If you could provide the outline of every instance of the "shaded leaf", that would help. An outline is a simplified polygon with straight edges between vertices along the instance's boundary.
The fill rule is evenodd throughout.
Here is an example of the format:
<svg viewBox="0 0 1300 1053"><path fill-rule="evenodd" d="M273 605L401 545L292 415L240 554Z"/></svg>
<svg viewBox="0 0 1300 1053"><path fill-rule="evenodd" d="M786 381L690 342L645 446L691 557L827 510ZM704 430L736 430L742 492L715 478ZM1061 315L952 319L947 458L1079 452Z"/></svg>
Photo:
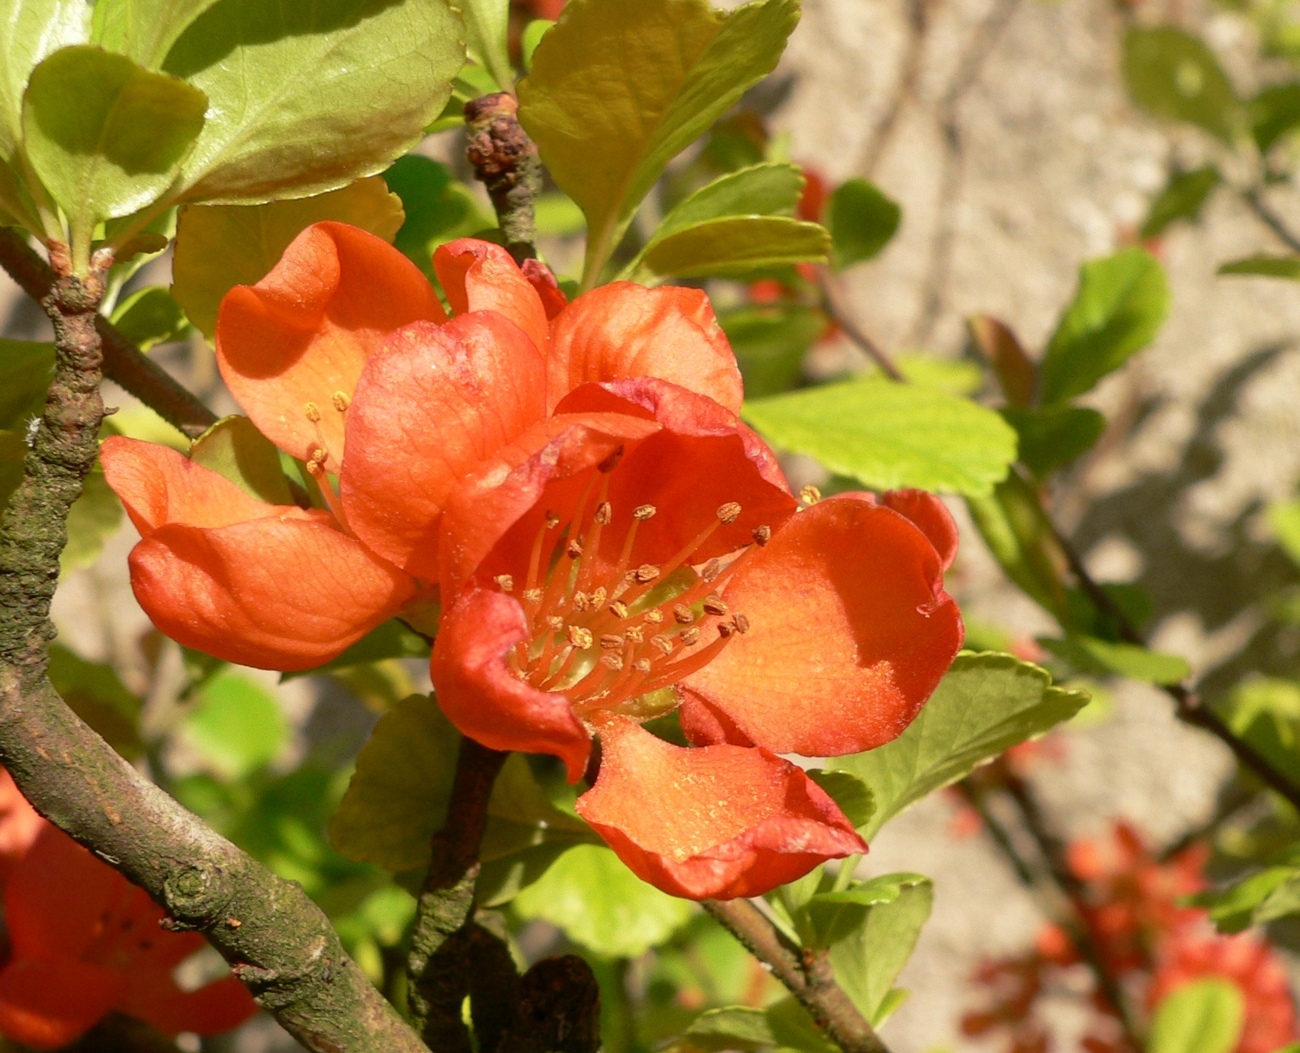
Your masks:
<svg viewBox="0 0 1300 1053"><path fill-rule="evenodd" d="M171 294L194 325L210 339L214 333L220 301L233 286L256 283L274 267L287 247L302 230L316 222L331 220L349 223L391 241L403 224L402 203L381 178L373 177L315 197L251 206L188 206L180 211L176 239Z"/></svg>
<svg viewBox="0 0 1300 1053"><path fill-rule="evenodd" d="M1007 655L961 653L915 721L897 739L872 751L828 761L828 767L857 774L872 791L877 809L860 832L869 839L893 816L932 791L955 782L1014 745L1039 736L1078 712L1087 703L1087 695L1052 686L1047 671Z"/></svg>
<svg viewBox="0 0 1300 1053"><path fill-rule="evenodd" d="M0 430L0 513L2 513L10 498L22 481L25 457L28 450L23 433L7 430Z"/></svg>
<svg viewBox="0 0 1300 1053"><path fill-rule="evenodd" d="M158 69L172 45L186 28L219 0L96 0L94 7L91 42L108 50L125 54L146 68Z"/></svg>
<svg viewBox="0 0 1300 1053"><path fill-rule="evenodd" d="M235 671L221 671L211 678L199 689L196 703L185 719L182 732L184 739L200 754L215 773L226 778L237 779L246 777L270 763L288 743L289 725L274 696L258 683Z"/></svg>
<svg viewBox="0 0 1300 1053"><path fill-rule="evenodd" d="M1106 421L1102 414L1093 409L1068 405L1055 405L1042 410L1008 409L1001 411L1004 419L1017 431L1020 461L1040 478L1057 468L1070 463L1094 446L1105 429Z"/></svg>
<svg viewBox="0 0 1300 1053"><path fill-rule="evenodd" d="M989 493L995 483L1004 478L1015 455L1015 433L996 413L968 400L914 386L873 379L842 382L745 403L744 417L778 447L815 457L831 471L855 477L871 489L883 490L908 487L976 495Z"/></svg>
<svg viewBox="0 0 1300 1053"><path fill-rule="evenodd" d="M460 20L443 0L318 0L310 4L274 4L259 0L222 0L189 26L168 54L163 67L207 93L214 109L182 171L181 200L222 204L253 204L333 190L382 170L417 143L450 96L450 81L464 62Z"/></svg>
<svg viewBox="0 0 1300 1053"><path fill-rule="evenodd" d="M1222 264L1217 271L1221 275L1260 276L1282 278L1295 281L1300 279L1300 256L1279 256L1259 255Z"/></svg>
<svg viewBox="0 0 1300 1053"><path fill-rule="evenodd" d="M120 303L112 313L111 320L120 333L141 350L146 351L159 344L175 342L184 339L192 329L184 312L165 287L153 286L139 289Z"/></svg>
<svg viewBox="0 0 1300 1053"><path fill-rule="evenodd" d="M1012 473L988 495L967 496L966 503L974 523L990 551L1011 580L1031 598L1060 621L1067 619L1066 594L1062 578L1064 559L1043 512L1041 504L1031 486L1016 473Z"/></svg>
<svg viewBox="0 0 1300 1053"><path fill-rule="evenodd" d="M1211 50L1200 39L1172 26L1134 27L1127 30L1123 43L1123 76L1129 93L1135 102L1157 116L1197 125L1225 142L1231 142L1242 120L1241 106L1230 82Z"/></svg>
<svg viewBox="0 0 1300 1053"><path fill-rule="evenodd" d="M621 237L636 208L672 158L707 130L750 86L772 72L798 17L798 0L758 0L727 14L713 10L705 0L646 0L633 4L594 0L573 0L536 49L530 74L519 84L520 119L557 184L584 209L589 230L584 279L590 285Z"/></svg>
<svg viewBox="0 0 1300 1053"><path fill-rule="evenodd" d="M731 1050L752 1051L775 1045L777 1040L772 1030L766 1010L739 1006L709 1010L699 1016L684 1033L681 1043L673 1047L683 1053L688 1051L703 1053Z"/></svg>
<svg viewBox="0 0 1300 1053"><path fill-rule="evenodd" d="M55 688L71 709L118 752L129 760L136 760L144 751L145 747L140 737L138 725L141 700L126 689L111 665L87 661L57 642L50 647L49 677Z"/></svg>
<svg viewBox="0 0 1300 1053"><path fill-rule="evenodd" d="M31 417L41 412L54 369L54 349L52 343L0 340L0 429L22 430Z"/></svg>
<svg viewBox="0 0 1300 1053"><path fill-rule="evenodd" d="M1221 174L1214 165L1207 165L1189 171L1173 173L1168 182L1153 202L1139 232L1139 236L1144 239L1155 238L1175 221L1196 219L1211 194L1222 182Z"/></svg>
<svg viewBox="0 0 1300 1053"><path fill-rule="evenodd" d="M867 823L874 809L874 803L871 791L859 778L847 772L839 771L825 771L813 769L806 771L810 778L833 799L855 827L861 827Z"/></svg>
<svg viewBox="0 0 1300 1053"><path fill-rule="evenodd" d="M1159 685L1170 685L1182 682L1190 673L1190 668L1185 660L1178 656L1153 651L1134 644L1099 639L1095 637L1080 634L1067 636L1064 640L1038 638L1037 642L1046 650L1067 662L1079 672L1097 675L1118 675Z"/></svg>
<svg viewBox="0 0 1300 1053"><path fill-rule="evenodd" d="M428 660L431 645L429 641L397 619L392 619L377 627L330 662L310 670L282 674L282 679L288 680L301 676L325 673L348 669L363 664L391 659L414 658Z"/></svg>
<svg viewBox="0 0 1300 1053"><path fill-rule="evenodd" d="M60 573L64 574L92 564L98 559L104 544L117 530L122 520L123 512L122 505L105 480L102 468L96 466L84 480L81 493L70 508L66 524L67 541L60 555Z"/></svg>
<svg viewBox="0 0 1300 1053"><path fill-rule="evenodd" d="M781 216L733 216L702 222L676 231L649 246L640 261L639 271L662 277L742 276L759 269L796 263L824 261L830 248L829 234L819 225Z"/></svg>
<svg viewBox="0 0 1300 1053"><path fill-rule="evenodd" d="M62 47L88 42L90 29L91 7L83 0L0 0L0 24L6 28L0 36L0 159L6 163L12 160L22 139L22 101L32 70L44 58Z"/></svg>
<svg viewBox="0 0 1300 1053"><path fill-rule="evenodd" d="M418 155L411 155L399 159L383 176L388 187L400 200L405 217L393 241L395 246L433 280L432 255L438 246L454 239L475 234L495 226L495 220L484 211L470 189L455 179L443 164Z"/></svg>
<svg viewBox="0 0 1300 1053"><path fill-rule="evenodd" d="M1261 153L1266 153L1273 145L1300 125L1300 82L1292 82L1265 87L1247 102L1247 111L1250 121L1252 134Z"/></svg>
<svg viewBox="0 0 1300 1053"><path fill-rule="evenodd" d="M832 236L832 262L838 270L875 257L892 239L901 221L901 208L871 183L862 179L852 179L840 185L831 195L827 215L827 224Z"/></svg>
<svg viewBox="0 0 1300 1053"><path fill-rule="evenodd" d="M1289 680L1259 677L1247 680L1233 689L1225 703L1215 707L1231 729L1266 757L1274 767L1283 772L1294 771L1300 758L1300 684Z"/></svg>
<svg viewBox="0 0 1300 1053"><path fill-rule="evenodd" d="M819 310L797 304L776 306L747 306L719 313L719 321L736 355L743 377L746 396L752 399L780 393L798 385L803 376L803 363L806 352L827 328L827 320Z"/></svg>
<svg viewBox="0 0 1300 1053"><path fill-rule="evenodd" d="M967 319L968 331L972 342L993 368L1008 404L1014 408L1027 408L1032 404L1037 384L1037 367L1029 357L1019 339L1010 327L992 315L974 315Z"/></svg>
<svg viewBox="0 0 1300 1053"><path fill-rule="evenodd" d="M1245 1019L1245 1000L1241 989L1229 979L1211 978L1194 981L1178 988L1163 999L1157 1007L1144 1048L1147 1053L1230 1053L1238 1045Z"/></svg>
<svg viewBox="0 0 1300 1053"><path fill-rule="evenodd" d="M1130 249L1084 264L1080 270L1080 286L1049 342L1041 368L1043 404L1048 405L1080 395L1152 341L1167 315L1170 295L1164 271L1154 258L1141 249Z"/></svg>
<svg viewBox="0 0 1300 1053"><path fill-rule="evenodd" d="M230 416L221 419L196 439L190 449L189 456L192 461L221 475L254 497L275 505L293 505L292 495L281 465L279 450L244 416Z"/></svg>

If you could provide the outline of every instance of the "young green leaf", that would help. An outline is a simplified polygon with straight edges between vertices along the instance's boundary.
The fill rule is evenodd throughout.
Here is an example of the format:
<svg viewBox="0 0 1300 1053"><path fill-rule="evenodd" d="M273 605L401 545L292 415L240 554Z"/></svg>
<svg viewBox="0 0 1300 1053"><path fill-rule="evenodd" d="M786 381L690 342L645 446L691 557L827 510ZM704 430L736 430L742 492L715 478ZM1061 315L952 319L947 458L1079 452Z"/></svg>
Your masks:
<svg viewBox="0 0 1300 1053"><path fill-rule="evenodd" d="M676 231L648 246L640 261L638 272L645 275L686 278L707 276L736 277L761 269L803 262L823 262L830 249L829 233L819 225L781 216L732 216L702 222Z"/></svg>
<svg viewBox="0 0 1300 1053"><path fill-rule="evenodd" d="M47 56L62 47L89 42L91 6L83 0L0 0L0 24L6 28L0 36L0 161L12 162L23 138L21 120L23 98L32 70Z"/></svg>
<svg viewBox="0 0 1300 1053"><path fill-rule="evenodd" d="M815 457L832 472L855 477L869 488L881 490L910 487L974 495L987 494L1006 474L1015 456L1015 433L996 413L969 400L910 385L869 378L831 384L746 403L744 417L778 447Z"/></svg>
<svg viewBox="0 0 1300 1053"><path fill-rule="evenodd" d="M898 229L901 219L901 208L870 182L862 179L852 179L840 185L831 195L826 222L832 237L832 262L838 270L874 258L887 245Z"/></svg>
<svg viewBox="0 0 1300 1053"><path fill-rule="evenodd" d="M690 919L696 909L691 902L670 896L638 879L606 846L580 845L564 853L537 882L520 892L513 902L513 909L521 918L545 920L563 930L571 940L604 957L635 958L667 940Z"/></svg>
<svg viewBox="0 0 1300 1053"><path fill-rule="evenodd" d="M1049 342L1041 368L1043 405L1050 405L1081 395L1152 341L1167 315L1170 295L1164 271L1154 258L1141 249L1126 249L1114 255L1085 263L1081 268L1079 288Z"/></svg>
<svg viewBox="0 0 1300 1053"><path fill-rule="evenodd" d="M1094 675L1118 675L1159 685L1178 684L1190 674L1188 663L1179 656L1152 651L1134 644L1105 640L1082 634L1074 634L1062 639L1039 638L1037 642L1046 650L1067 662L1079 672Z"/></svg>
<svg viewBox="0 0 1300 1053"><path fill-rule="evenodd" d="M1291 914L1300 913L1300 867L1293 865L1279 865L1257 872L1225 888L1199 894L1194 899L1195 904L1208 909L1210 917L1221 932L1234 934L1258 924L1263 924Z"/></svg>
<svg viewBox="0 0 1300 1053"><path fill-rule="evenodd" d="M1245 1020L1245 1001L1241 988L1228 979L1211 978L1192 982L1176 989L1162 1000L1156 1010L1145 1045L1145 1053L1229 1053L1237 1046Z"/></svg>
<svg viewBox="0 0 1300 1053"><path fill-rule="evenodd" d="M1274 256L1260 255L1234 261L1221 265L1218 270L1219 275L1254 276L1281 278L1300 282L1300 256Z"/></svg>
<svg viewBox="0 0 1300 1053"><path fill-rule="evenodd" d="M466 40L469 56L484 66L494 79L498 88L503 91L514 90L513 74L508 55L507 40L510 5L509 0L462 0L458 7L465 21Z"/></svg>
<svg viewBox="0 0 1300 1053"><path fill-rule="evenodd" d="M589 223L584 285L591 288L642 199L672 158L697 138L751 86L772 71L798 18L798 0L758 0L728 14L712 9L706 0L573 0L535 51L531 72L519 85L520 117L557 184L582 207Z"/></svg>
<svg viewBox="0 0 1300 1053"><path fill-rule="evenodd" d="M691 1024L680 1041L672 1047L673 1053L714 1053L718 1051L754 1051L775 1045L777 1041L765 1010L739 1006L711 1009L703 1013Z"/></svg>
<svg viewBox="0 0 1300 1053"><path fill-rule="evenodd" d="M1011 580L1059 621L1067 621L1067 598L1062 578L1064 560L1033 488L1018 473L1012 473L988 495L967 496L966 503L976 527L991 552Z"/></svg>
<svg viewBox="0 0 1300 1053"><path fill-rule="evenodd" d="M1151 204L1146 218L1139 232L1139 236L1144 239L1155 238L1175 221L1196 219L1211 194L1223 182L1219 171L1214 165L1206 165L1192 170L1173 173L1165 187Z"/></svg>
<svg viewBox="0 0 1300 1053"><path fill-rule="evenodd" d="M798 166L784 162L764 162L727 173L698 189L670 211L656 229L649 243L654 244L668 236L706 221L727 217L750 216L791 216L797 206L804 184L804 177Z"/></svg>
<svg viewBox="0 0 1300 1053"><path fill-rule="evenodd" d="M87 249L96 222L134 212L156 201L172 186L203 127L208 100L202 91L171 76L146 70L126 57L84 45L68 47L49 55L34 69L23 102L22 125L25 148L34 171L67 215L75 246L80 242Z"/></svg>
<svg viewBox="0 0 1300 1053"><path fill-rule="evenodd" d="M1003 409L1000 414L1016 431L1018 437L1019 459L1036 477L1041 478L1056 468L1070 463L1095 445L1105 429L1105 417L1096 410L1069 405L1056 405L1041 410L1019 409Z"/></svg>
<svg viewBox="0 0 1300 1053"><path fill-rule="evenodd" d="M1246 103L1253 136L1261 153L1267 153L1273 145L1300 125L1300 82L1289 82L1264 88Z"/></svg>
<svg viewBox="0 0 1300 1053"><path fill-rule="evenodd" d="M876 810L860 832L869 839L893 816L932 791L955 782L1014 745L1039 736L1078 712L1088 701L1086 694L1053 687L1046 671L1007 655L962 653L919 715L898 739L871 751L829 761L828 768L852 772L864 781L874 795Z"/></svg>
<svg viewBox="0 0 1300 1053"><path fill-rule="evenodd" d="M1260 677L1242 682L1231 692L1225 704L1217 708L1231 729L1250 744L1281 771L1294 771L1300 758L1300 684L1290 680Z"/></svg>
<svg viewBox="0 0 1300 1053"><path fill-rule="evenodd" d="M181 210L176 236L171 293L196 328L212 339L221 298L235 285L256 283L274 267L287 247L302 230L316 222L328 220L352 223L390 242L404 222L401 202L380 177L372 177L315 197L251 206L188 206Z"/></svg>
<svg viewBox="0 0 1300 1053"><path fill-rule="evenodd" d="M107 50L124 54L148 69L158 69L169 51L182 32L218 0L97 0L94 6L91 42Z"/></svg>
<svg viewBox="0 0 1300 1053"><path fill-rule="evenodd" d="M274 4L259 0L223 0L193 22L168 53L163 68L205 91L214 110L182 172L180 200L221 204L254 204L321 193L382 170L422 138L425 127L441 112L464 58L461 21L444 0L409 0L398 4L369 0L322 0L309 4Z"/></svg>
<svg viewBox="0 0 1300 1053"><path fill-rule="evenodd" d="M252 496L272 504L293 505L292 495L281 465L279 450L244 416L228 416L218 421L194 441L189 454L192 461L224 477Z"/></svg>
<svg viewBox="0 0 1300 1053"><path fill-rule="evenodd" d="M1200 39L1172 26L1133 27L1126 32L1123 44L1123 76L1130 95L1136 103L1159 117L1195 124L1229 144L1243 123L1243 111L1231 83L1212 52Z"/></svg>

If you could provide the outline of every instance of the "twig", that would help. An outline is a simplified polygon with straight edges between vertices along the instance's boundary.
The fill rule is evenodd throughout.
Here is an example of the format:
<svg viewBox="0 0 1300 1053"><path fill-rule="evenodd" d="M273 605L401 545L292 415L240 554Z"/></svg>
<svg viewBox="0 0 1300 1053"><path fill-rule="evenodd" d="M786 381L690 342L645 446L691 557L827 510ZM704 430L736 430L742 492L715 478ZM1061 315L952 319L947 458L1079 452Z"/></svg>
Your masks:
<svg viewBox="0 0 1300 1053"><path fill-rule="evenodd" d="M480 869L479 847L488 822L487 809L494 782L509 754L488 749L466 736L461 741L446 823L433 839L433 857L419 897L407 968L411 1019L431 1049L448 1053L472 1048L460 1009L469 990L469 937L465 935L472 926L475 886Z"/></svg>
<svg viewBox="0 0 1300 1053"><path fill-rule="evenodd" d="M542 168L537 148L517 120L518 101L510 93L495 93L472 100L465 105L465 116L469 133L467 155L477 178L485 184L497 215L507 248L518 263L536 258L534 223L534 202L542 187Z"/></svg>
<svg viewBox="0 0 1300 1053"><path fill-rule="evenodd" d="M1266 226L1293 252L1300 252L1300 236L1291 230L1284 221L1263 198L1259 190L1251 189L1242 193L1243 199L1254 214Z"/></svg>
<svg viewBox="0 0 1300 1053"><path fill-rule="evenodd" d="M191 439L200 435L217 420L216 415L115 328L106 318L96 315L95 324L101 340L104 375L140 400ZM0 265L31 298L39 302L48 295L55 280L54 271L27 243L23 235L13 228L0 228Z"/></svg>
<svg viewBox="0 0 1300 1053"><path fill-rule="evenodd" d="M103 408L99 393L102 342L95 323L108 260L100 258L84 280L67 274L55 279L42 304L55 327L56 367L42 420L24 464L24 477L0 522L0 760L34 808L148 892L181 926L203 931L265 1008L308 1049L370 1053L423 1053L424 1047L346 954L327 919L297 884L282 880L221 837L143 777L68 708L48 680L46 646L54 632L48 614L66 534L65 517L94 461Z"/></svg>
<svg viewBox="0 0 1300 1053"><path fill-rule="evenodd" d="M819 265L814 267L814 278L823 312L856 346L869 356L887 377L896 382L904 382L904 376L883 348L858 325L844 303L835 278L825 266Z"/></svg>
<svg viewBox="0 0 1300 1053"><path fill-rule="evenodd" d="M888 1049L841 988L835 983L830 962L825 953L807 952L787 939L753 903L743 898L725 901L705 900L701 905L759 960L770 968L772 973L810 1014L831 1040L846 1053L888 1053Z"/></svg>

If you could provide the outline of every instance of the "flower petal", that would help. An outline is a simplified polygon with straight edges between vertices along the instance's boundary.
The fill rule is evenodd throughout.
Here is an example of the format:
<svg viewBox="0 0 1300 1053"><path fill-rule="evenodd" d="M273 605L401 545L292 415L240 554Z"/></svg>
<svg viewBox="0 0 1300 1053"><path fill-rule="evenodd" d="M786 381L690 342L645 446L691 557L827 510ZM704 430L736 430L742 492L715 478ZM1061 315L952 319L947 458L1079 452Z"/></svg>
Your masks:
<svg viewBox="0 0 1300 1053"><path fill-rule="evenodd" d="M101 458L107 482L121 500L137 530L144 536L166 523L182 523L199 527L218 527L248 520L280 515L292 518L312 518L314 514L289 506L275 506L259 500L217 473L193 462L176 451L161 445L113 435L101 445Z"/></svg>
<svg viewBox="0 0 1300 1053"><path fill-rule="evenodd" d="M14 960L0 972L0 1033L8 1039L36 1049L49 1050L61 1048L81 1035L114 1009L126 985L126 979L120 974L72 957L57 957Z"/></svg>
<svg viewBox="0 0 1300 1053"><path fill-rule="evenodd" d="M420 578L436 577L439 521L450 491L471 470L544 416L545 373L542 355L519 327L497 313L479 312L461 316L440 327L423 321L396 331L368 364L358 383L348 422L349 449L340 475L340 490L348 526L377 553Z"/></svg>
<svg viewBox="0 0 1300 1053"><path fill-rule="evenodd" d="M27 855L16 866L4 892L6 922L15 958L37 958L81 954L95 938L102 918L116 906L126 880L61 831L48 823L37 837Z"/></svg>
<svg viewBox="0 0 1300 1053"><path fill-rule="evenodd" d="M734 355L704 291L675 287L650 289L628 282L615 282L586 293L568 306L552 323L549 362L548 402L552 407L569 392L583 384L632 377L653 377L668 381L715 400L734 413L739 413L744 390Z"/></svg>
<svg viewBox="0 0 1300 1053"><path fill-rule="evenodd" d="M551 753L565 762L571 782L582 777L590 751L590 738L563 695L539 691L514 676L506 661L510 650L529 635L526 617L520 604L510 596L485 590L470 590L444 616L432 655L431 673L438 701L449 720L465 735L493 749Z"/></svg>
<svg viewBox="0 0 1300 1053"><path fill-rule="evenodd" d="M215 334L218 363L230 391L264 435L294 457L307 461L316 447L323 445L334 459L330 469L336 472L344 451L344 414L333 406L335 392L350 398L366 360L390 331L416 320L441 321L445 316L436 294L417 267L380 238L346 224L327 222L308 227L290 245L275 268L254 286L235 286L222 301ZM321 419L316 424L308 417L308 402L319 408Z"/></svg>
<svg viewBox="0 0 1300 1053"><path fill-rule="evenodd" d="M548 320L553 319L567 306L568 301L551 269L538 259L526 259L521 266L521 271L537 292L542 302Z"/></svg>
<svg viewBox="0 0 1300 1053"><path fill-rule="evenodd" d="M181 990L169 974L154 973L147 976L132 975L130 988L120 1001L120 1010L149 1024L165 1034L173 1035L183 1031L206 1035L218 1034L236 1028L256 1013L258 1008L246 986L234 976L228 976L192 991Z"/></svg>
<svg viewBox="0 0 1300 1053"><path fill-rule="evenodd" d="M630 720L616 717L601 729L602 761L595 787L577 800L577 812L603 836L634 873L668 893L694 899L756 896L801 876L823 861L867 850L865 844L829 796L794 765L765 750L721 745L686 750L658 739Z"/></svg>
<svg viewBox="0 0 1300 1053"><path fill-rule="evenodd" d="M684 681L696 701L717 708L748 740L778 752L817 756L849 754L877 747L901 734L937 685L961 645L962 629L959 610L941 586L940 558L924 533L901 515L867 501L842 496L826 500L788 520L764 548L750 552L722 593L730 608L747 616L751 630L736 637L707 665Z"/></svg>
<svg viewBox="0 0 1300 1053"><path fill-rule="evenodd" d="M333 527L320 522L269 518L211 529L164 525L134 548L129 559L132 584L137 599L158 628L182 644L239 664L287 671L308 669L327 661L395 613L417 592L411 579Z"/></svg>
<svg viewBox="0 0 1300 1053"><path fill-rule="evenodd" d="M435 272L455 315L481 311L493 311L511 320L529 336L540 352L545 352L548 342L548 320L546 307L534 284L503 247L481 240L465 238L444 244L435 250L433 260Z"/></svg>
<svg viewBox="0 0 1300 1053"><path fill-rule="evenodd" d="M916 525L927 537L939 555L942 569L947 570L952 564L956 556L959 538L958 530L950 512L940 499L926 491L914 489L902 489L879 494L880 503L904 516Z"/></svg>

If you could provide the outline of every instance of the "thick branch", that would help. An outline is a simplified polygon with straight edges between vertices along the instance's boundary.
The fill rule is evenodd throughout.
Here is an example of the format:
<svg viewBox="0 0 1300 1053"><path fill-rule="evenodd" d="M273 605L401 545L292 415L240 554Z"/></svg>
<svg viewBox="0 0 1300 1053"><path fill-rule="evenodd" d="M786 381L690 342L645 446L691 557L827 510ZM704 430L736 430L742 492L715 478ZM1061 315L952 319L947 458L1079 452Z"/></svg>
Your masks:
<svg viewBox="0 0 1300 1053"><path fill-rule="evenodd" d="M198 398L182 386L155 362L143 353L105 318L97 316L94 323L101 337L104 375L132 394L189 437L196 438L218 419ZM22 234L13 228L0 228L0 265L29 296L39 302L47 296L55 279L54 272L28 244Z"/></svg>
<svg viewBox="0 0 1300 1053"><path fill-rule="evenodd" d="M424 1047L346 954L328 921L297 884L277 878L142 777L67 707L45 676L46 646L54 631L48 616L66 532L66 515L95 459L103 407L99 395L101 347L96 321L106 259L84 281L70 275L56 279L42 303L54 324L56 364L44 416L24 465L24 477L0 523L0 760L36 809L148 892L180 925L205 932L259 1001L303 1044L312 1050L423 1053Z"/></svg>
<svg viewBox="0 0 1300 1053"><path fill-rule="evenodd" d="M536 147L517 120L518 102L510 93L495 93L473 100L466 104L465 115L470 138L467 147L467 155L477 178L485 184L497 215L507 248L518 263L536 258L534 222L534 203L542 188L542 167Z"/></svg>
<svg viewBox="0 0 1300 1053"><path fill-rule="evenodd" d="M701 905L759 960L771 969L772 973L804 1007L832 1041L846 1053L888 1053L888 1049L841 988L835 983L831 966L825 954L807 953L784 937L752 902L744 899L734 899L729 901L705 900Z"/></svg>
<svg viewBox="0 0 1300 1053"><path fill-rule="evenodd" d="M419 898L408 963L410 1017L431 1048L451 1053L472 1048L461 1015L461 1006L470 989L469 962L472 941L468 935L474 907L474 891L480 868L478 852L488 821L487 809L493 786L508 754L488 749L466 736L461 742L446 823L433 839L433 857Z"/></svg>

